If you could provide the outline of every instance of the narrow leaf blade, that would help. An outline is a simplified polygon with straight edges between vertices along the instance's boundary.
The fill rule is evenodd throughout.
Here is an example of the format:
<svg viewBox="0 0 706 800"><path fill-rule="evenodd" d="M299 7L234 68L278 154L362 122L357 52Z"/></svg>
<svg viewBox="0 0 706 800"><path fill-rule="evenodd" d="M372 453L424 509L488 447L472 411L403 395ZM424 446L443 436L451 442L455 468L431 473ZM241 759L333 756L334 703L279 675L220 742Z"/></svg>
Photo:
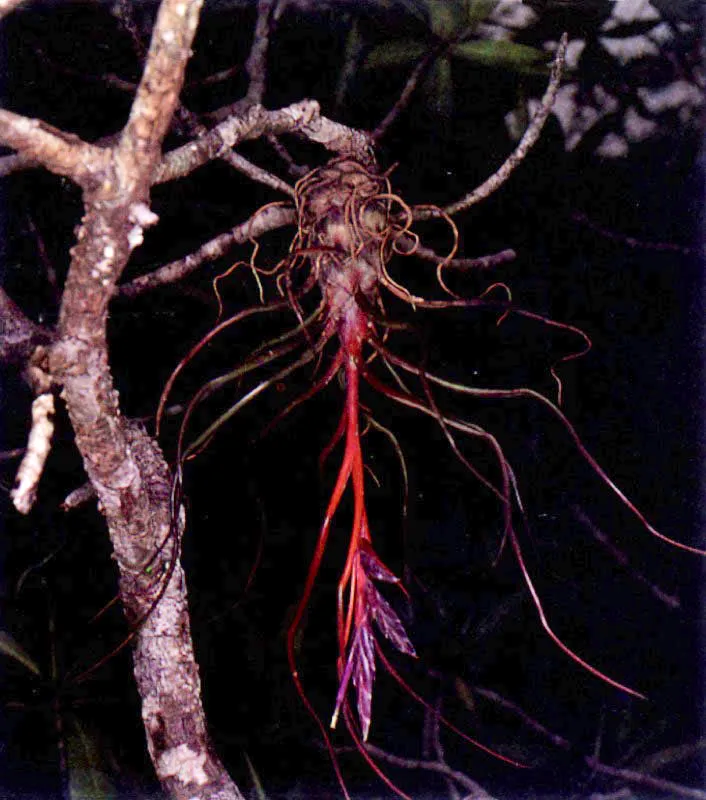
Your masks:
<svg viewBox="0 0 706 800"><path fill-rule="evenodd" d="M8 632L0 630L0 653L12 658L21 664L38 677L41 677L41 671L38 665L34 660Z"/></svg>

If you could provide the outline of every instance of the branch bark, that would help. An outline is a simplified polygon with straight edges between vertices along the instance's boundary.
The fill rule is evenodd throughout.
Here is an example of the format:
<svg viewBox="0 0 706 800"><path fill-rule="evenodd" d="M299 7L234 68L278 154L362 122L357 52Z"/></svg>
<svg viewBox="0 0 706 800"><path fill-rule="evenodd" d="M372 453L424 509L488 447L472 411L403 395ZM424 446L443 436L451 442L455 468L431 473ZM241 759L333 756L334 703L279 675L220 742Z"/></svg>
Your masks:
<svg viewBox="0 0 706 800"><path fill-rule="evenodd" d="M83 463L105 517L119 571L120 595L128 621L139 628L134 653L134 669L150 755L161 783L173 798L215 798L219 800L242 800L242 796L213 751L207 732L191 636L184 575L178 560L179 531L175 534L170 505L170 473L160 449L141 426L122 417L110 369L106 328L108 304L132 249L141 242L143 227L157 220L148 207L150 187L160 162L162 141L177 103L198 22L202 0L163 0L158 12L145 67L128 120L116 146L99 148L43 123L0 110L0 141L49 169L73 179L84 189L85 213L79 229L64 290L58 325L58 339L49 352L50 374L63 385L65 401ZM33 326L24 324L9 299L0 294L0 302L10 311L11 347L22 352L39 336Z"/></svg>

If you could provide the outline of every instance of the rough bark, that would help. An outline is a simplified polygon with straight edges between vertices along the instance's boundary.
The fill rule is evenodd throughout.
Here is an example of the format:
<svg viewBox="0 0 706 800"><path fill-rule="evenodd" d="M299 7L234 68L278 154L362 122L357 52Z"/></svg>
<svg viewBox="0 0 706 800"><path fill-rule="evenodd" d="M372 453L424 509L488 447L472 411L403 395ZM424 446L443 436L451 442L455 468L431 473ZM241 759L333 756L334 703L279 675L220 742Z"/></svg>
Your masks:
<svg viewBox="0 0 706 800"><path fill-rule="evenodd" d="M149 208L149 192L161 155L161 144L176 106L197 25L202 0L164 0L158 13L144 72L126 125L116 146L102 148L84 143L76 137L8 111L0 111L0 141L56 173L69 176L84 189L85 211L71 255L71 263L63 294L56 340L49 352L49 370L55 382L60 383L83 462L107 522L119 574L121 601L130 624L139 626L133 658L150 756L163 787L175 798L213 798L239 800L243 797L214 753L208 737L191 637L184 575L178 560L178 541L171 518L169 469L158 447L143 428L122 417L110 370L106 325L108 304L131 251L142 242L142 228L157 221ZM33 347L48 337L25 319L5 294L0 295L4 320L3 357L25 358Z"/></svg>

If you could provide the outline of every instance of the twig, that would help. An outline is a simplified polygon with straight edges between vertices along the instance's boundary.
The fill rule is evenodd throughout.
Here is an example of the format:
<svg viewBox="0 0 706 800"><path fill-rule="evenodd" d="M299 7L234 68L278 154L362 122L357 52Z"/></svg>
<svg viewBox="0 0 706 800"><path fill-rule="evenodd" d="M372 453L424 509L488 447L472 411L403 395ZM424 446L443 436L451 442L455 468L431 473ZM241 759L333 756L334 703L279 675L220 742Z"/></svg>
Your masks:
<svg viewBox="0 0 706 800"><path fill-rule="evenodd" d="M662 792L672 797L678 796L695 800L706 800L706 791L691 787L634 770L623 768L612 767L588 756L585 760L586 764L596 772L606 776L616 778L629 783Z"/></svg>
<svg viewBox="0 0 706 800"><path fill-rule="evenodd" d="M436 757L438 763L447 764L445 754L441 740L439 720L440 720L442 697L439 693L434 704L433 711L425 708L425 716L431 716L431 728L430 733L433 747ZM460 796L451 777L444 775L451 800L460 800Z"/></svg>
<svg viewBox="0 0 706 800"><path fill-rule="evenodd" d="M572 510L577 518L591 533L598 542L606 548L615 560L619 564L629 571L635 579L644 584L655 597L672 609L678 609L681 605L680 599L676 596L669 594L653 583L642 573L631 565L627 554L616 546L610 539L585 513L578 505L572 505Z"/></svg>
<svg viewBox="0 0 706 800"><path fill-rule="evenodd" d="M96 492L93 486L90 482L86 482L68 494L61 505L62 510L67 511L77 508L87 502L91 499L96 497Z"/></svg>
<svg viewBox="0 0 706 800"><path fill-rule="evenodd" d="M233 245L243 243L251 239L256 239L264 233L295 222L295 213L292 208L270 205L259 211L249 219L227 232L216 237L203 245L195 252L118 287L115 293L121 297L135 297L145 292L183 279L197 269L202 263L215 260L225 254Z"/></svg>
<svg viewBox="0 0 706 800"><path fill-rule="evenodd" d="M11 492L11 497L16 510L22 514L28 514L32 507L36 498L37 489L51 446L51 441L54 429L53 419L54 411L54 396L50 392L37 396L32 404L32 423L26 451L18 469L14 487Z"/></svg>
<svg viewBox="0 0 706 800"><path fill-rule="evenodd" d="M167 154L157 171L156 182L160 183L184 177L197 168L211 160L218 157L241 141L258 138L267 134L293 133L322 145L332 151L350 155L365 163L371 160L370 140L367 134L333 121L321 115L318 101L305 100L275 111L268 111L257 104L241 115L232 116L220 123L204 136Z"/></svg>
<svg viewBox="0 0 706 800"><path fill-rule="evenodd" d="M706 791L683 785L632 769L610 766L593 757L584 756L583 760L591 770L598 774L619 779L631 784L647 787L673 796L675 795L696 800L706 800ZM526 726L550 741L556 746L564 750L573 750L570 742L559 734L553 733L513 702L491 690L475 687L475 693L493 702L517 716Z"/></svg>
<svg viewBox="0 0 706 800"><path fill-rule="evenodd" d="M467 209L490 196L505 182L524 159L538 139L551 110L558 90L565 62L568 35L564 33L561 37L553 63L550 80L539 107L516 148L497 171L480 186L461 199L443 209L444 213L450 216ZM441 216L439 212L432 209L425 209L415 213L415 219L424 219Z"/></svg>
<svg viewBox="0 0 706 800"><path fill-rule="evenodd" d="M293 188L276 176L250 162L242 156L229 149L221 153L219 157L224 161L253 180L262 183L291 196L295 194ZM145 48L134 15L134 8L125 0L119 0L117 15L121 24L130 36L135 53L140 60L144 59ZM175 113L174 120L180 132L197 138L206 136L209 132L197 115L180 103ZM259 39L257 30L253 48L257 48ZM262 27L259 16L258 25Z"/></svg>
<svg viewBox="0 0 706 800"><path fill-rule="evenodd" d="M256 165L232 150L228 149L220 154L220 159L224 161L237 170L248 176L252 180L262 183L278 191L294 197L294 189L279 177ZM185 132L194 137L202 137L208 135L207 129L196 114L182 104L178 107L176 118L180 123L179 127Z"/></svg>
<svg viewBox="0 0 706 800"><path fill-rule="evenodd" d="M630 248L657 251L672 252L680 253L686 255L690 255L694 252L694 248L670 242L659 242L647 241L605 228L589 218L584 212L577 211L571 214L571 219L576 222L583 225L605 238L623 245Z"/></svg>
<svg viewBox="0 0 706 800"><path fill-rule="evenodd" d="M287 149L277 137L269 134L266 138L277 154L285 163L290 174L297 179L303 177L311 171L311 167L307 165L297 164Z"/></svg>
<svg viewBox="0 0 706 800"><path fill-rule="evenodd" d="M372 132L371 137L372 141L376 143L382 138L392 124L403 110L407 107L416 88L422 76L433 62L448 45L444 42L443 47L434 48L421 59L414 68L406 82L400 96L386 115Z"/></svg>
<svg viewBox="0 0 706 800"><path fill-rule="evenodd" d="M257 18L252 47L245 66L249 79L249 84L245 100L249 104L262 104L264 95L266 78L266 62L271 26L272 12L277 0L257 0Z"/></svg>
<svg viewBox="0 0 706 800"><path fill-rule="evenodd" d="M438 264L443 262L446 269L457 269L461 270L474 269L478 269L483 270L493 268L502 264L507 263L516 259L517 255L516 251L512 249L505 249L496 253L474 258L454 258L447 260L438 254L433 250L422 245L418 245L414 251L414 255Z"/></svg>
<svg viewBox="0 0 706 800"><path fill-rule="evenodd" d="M476 686L473 690L475 694L485 698L514 714L529 728L548 740L555 746L564 750L572 750L572 745L568 740L558 734L552 732L514 703L501 695L491 690Z"/></svg>
<svg viewBox="0 0 706 800"><path fill-rule="evenodd" d="M0 451L0 462L13 460L22 456L25 452L25 448L16 448L4 451Z"/></svg>
<svg viewBox="0 0 706 800"><path fill-rule="evenodd" d="M453 769L445 763L437 761L413 759L397 756L367 742L364 747L370 754L396 766L407 769L421 769L437 773L452 780L469 793L469 798L476 800L494 800L492 796L481 786L462 772Z"/></svg>
<svg viewBox="0 0 706 800"><path fill-rule="evenodd" d="M264 184L277 191L287 194L293 198L295 193L293 188L279 177L256 165L246 159L241 155L232 151L228 151L220 157L233 167L255 181Z"/></svg>

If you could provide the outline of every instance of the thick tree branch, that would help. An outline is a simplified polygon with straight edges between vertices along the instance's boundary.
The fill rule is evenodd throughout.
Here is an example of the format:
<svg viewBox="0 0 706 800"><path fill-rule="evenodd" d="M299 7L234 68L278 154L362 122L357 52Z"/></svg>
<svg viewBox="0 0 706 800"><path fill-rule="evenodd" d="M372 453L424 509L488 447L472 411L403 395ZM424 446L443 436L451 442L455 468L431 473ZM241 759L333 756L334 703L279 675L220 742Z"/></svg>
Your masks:
<svg viewBox="0 0 706 800"><path fill-rule="evenodd" d="M81 141L77 136L59 130L38 119L31 119L0 108L0 143L17 150L26 167L33 162L39 163L54 173L70 178L84 188L88 188L99 179L107 164L109 153L104 149Z"/></svg>
<svg viewBox="0 0 706 800"><path fill-rule="evenodd" d="M239 792L212 751L201 704L199 680L191 641L184 578L178 559L178 539L171 519L169 470L158 447L141 426L122 418L109 366L106 326L108 303L132 249L140 243L142 227L155 221L148 207L149 190L160 156L161 143L177 102L200 11L201 0L164 0L159 9L144 72L130 116L117 147L103 150L101 181L85 192L85 214L76 238L59 316L59 340L50 351L50 371L63 383L65 400L83 462L107 523L120 575L120 595L129 622L139 627L133 661L149 749L159 779L172 797L242 800ZM29 128L28 143L42 143L37 126ZM68 147L86 153L83 145L69 142Z"/></svg>

